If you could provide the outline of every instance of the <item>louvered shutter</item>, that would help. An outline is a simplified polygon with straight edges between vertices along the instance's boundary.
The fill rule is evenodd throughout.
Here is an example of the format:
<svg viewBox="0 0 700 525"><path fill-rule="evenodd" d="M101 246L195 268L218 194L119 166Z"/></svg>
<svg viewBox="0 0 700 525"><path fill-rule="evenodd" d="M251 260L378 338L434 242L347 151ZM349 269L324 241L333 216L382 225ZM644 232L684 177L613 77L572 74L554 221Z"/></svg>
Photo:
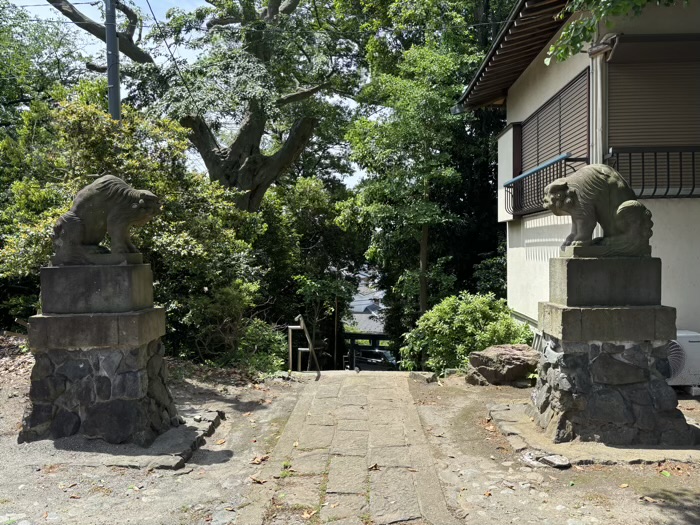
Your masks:
<svg viewBox="0 0 700 525"><path fill-rule="evenodd" d="M570 152L574 157L583 158L588 157L589 121L589 108L588 69L571 82L538 110L522 124L522 170L526 171L537 166L551 158L563 153Z"/></svg>

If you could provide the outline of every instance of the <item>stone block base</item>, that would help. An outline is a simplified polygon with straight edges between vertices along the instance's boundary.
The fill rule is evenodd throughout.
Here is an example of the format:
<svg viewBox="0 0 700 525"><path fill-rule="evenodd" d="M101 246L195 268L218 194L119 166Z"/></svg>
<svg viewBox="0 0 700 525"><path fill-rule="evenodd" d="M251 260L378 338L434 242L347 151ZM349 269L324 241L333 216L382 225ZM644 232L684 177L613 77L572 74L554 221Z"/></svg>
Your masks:
<svg viewBox="0 0 700 525"><path fill-rule="evenodd" d="M675 338L676 334L675 320L676 316L675 308L660 305L646 306L569 307L549 302L540 302L539 307L539 327L542 332L562 341L637 341L646 340L650 341L669 340Z"/></svg>
<svg viewBox="0 0 700 525"><path fill-rule="evenodd" d="M652 306L661 304L661 262L660 258L644 257L634 258L553 258L549 259L550 291L549 296L550 302L565 306Z"/></svg>
<svg viewBox="0 0 700 525"><path fill-rule="evenodd" d="M159 338L138 346L107 349L73 350L59 349L33 349L36 361L31 375L30 398L33 404L25 416L18 442L49 438L55 439L79 433L89 437L101 438L110 443L133 442L147 447L158 435L177 423L177 415L172 397L166 385L167 375L163 346Z"/></svg>
<svg viewBox="0 0 700 525"><path fill-rule="evenodd" d="M578 438L585 441L597 441L612 445L642 445L691 446L698 442L695 428L687 424L682 414L677 408L677 398L675 392L666 382L670 369L667 357L667 340L599 342L564 342L548 334L549 343L539 363L537 384L532 396L532 418L556 442L565 442Z"/></svg>

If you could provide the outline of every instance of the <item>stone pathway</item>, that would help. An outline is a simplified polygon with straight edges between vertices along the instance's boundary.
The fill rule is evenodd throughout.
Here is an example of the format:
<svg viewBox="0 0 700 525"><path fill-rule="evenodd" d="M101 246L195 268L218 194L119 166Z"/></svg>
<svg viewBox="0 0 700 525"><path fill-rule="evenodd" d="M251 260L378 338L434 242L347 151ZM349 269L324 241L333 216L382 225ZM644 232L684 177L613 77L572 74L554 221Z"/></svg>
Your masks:
<svg viewBox="0 0 700 525"><path fill-rule="evenodd" d="M324 373L321 381L308 384L298 402L275 449L256 478L256 489L250 496L251 504L239 510L236 523L250 525L332 522L336 525L381 525L406 522L418 525L450 525L459 523L448 510L429 445L408 387L408 373L338 373Z"/></svg>

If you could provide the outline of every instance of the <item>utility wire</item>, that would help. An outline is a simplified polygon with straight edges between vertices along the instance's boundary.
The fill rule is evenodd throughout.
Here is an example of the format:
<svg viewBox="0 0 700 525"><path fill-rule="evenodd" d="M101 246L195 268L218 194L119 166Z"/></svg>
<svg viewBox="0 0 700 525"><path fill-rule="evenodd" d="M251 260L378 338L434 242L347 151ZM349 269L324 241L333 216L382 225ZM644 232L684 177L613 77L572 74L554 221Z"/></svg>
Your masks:
<svg viewBox="0 0 700 525"><path fill-rule="evenodd" d="M162 39L172 59L172 62L178 75L183 83L193 105L196 110L199 117L202 121L213 139L217 143L216 135L212 131L202 114L198 104L196 104L193 94L188 84L181 71L177 61L166 38ZM160 33L163 34L163 32L149 0L145 0L147 4L155 23L155 25Z"/></svg>

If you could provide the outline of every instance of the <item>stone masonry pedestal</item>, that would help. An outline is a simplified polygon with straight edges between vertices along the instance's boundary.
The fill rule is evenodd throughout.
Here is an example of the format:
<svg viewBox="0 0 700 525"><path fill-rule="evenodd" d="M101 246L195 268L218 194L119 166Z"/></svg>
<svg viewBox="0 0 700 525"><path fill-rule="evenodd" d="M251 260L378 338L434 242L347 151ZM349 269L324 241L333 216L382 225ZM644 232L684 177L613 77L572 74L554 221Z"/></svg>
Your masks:
<svg viewBox="0 0 700 525"><path fill-rule="evenodd" d="M150 264L121 264L115 265L64 266L41 268L42 313L29 318L29 346L35 358L30 391L31 407L25 416L18 442L49 438L55 439L76 434L103 439L111 443L133 442L147 447L158 435L177 423L178 419L172 397L166 385L167 371L160 338L165 332L165 311L153 305L153 282Z"/></svg>
<svg viewBox="0 0 700 525"><path fill-rule="evenodd" d="M585 441L598 441L613 445L641 445L692 446L696 441L695 429L687 424L677 405L676 393L665 381L670 373L667 351L668 341L676 336L675 309L661 305L661 262L659 258L641 257L637 258L554 258L550 260L550 301L539 304L539 325L547 344L539 364L537 385L533 393L532 417L556 443L578 438Z"/></svg>

